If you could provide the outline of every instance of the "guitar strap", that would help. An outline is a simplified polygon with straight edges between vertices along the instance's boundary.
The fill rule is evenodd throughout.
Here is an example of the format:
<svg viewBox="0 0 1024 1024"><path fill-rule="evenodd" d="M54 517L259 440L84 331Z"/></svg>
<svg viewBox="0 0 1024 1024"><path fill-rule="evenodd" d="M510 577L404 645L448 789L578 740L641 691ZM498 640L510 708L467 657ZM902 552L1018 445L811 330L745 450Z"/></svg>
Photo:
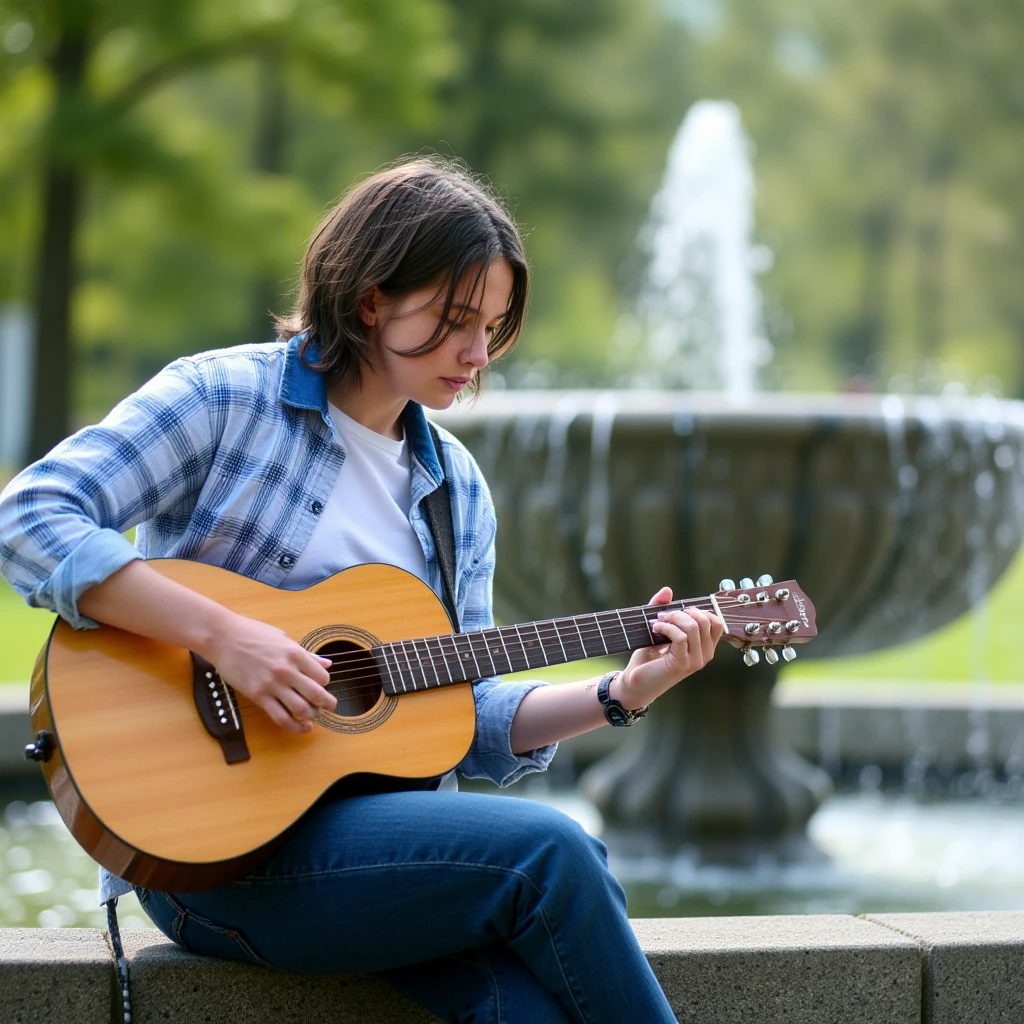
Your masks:
<svg viewBox="0 0 1024 1024"><path fill-rule="evenodd" d="M446 476L442 484L423 499L427 521L432 533L441 570L444 591L443 602L454 629L458 631L460 627L455 595L456 591L455 583L456 571L454 531L449 484ZM440 437L434 424L428 423L439 464L444 472L445 463Z"/></svg>

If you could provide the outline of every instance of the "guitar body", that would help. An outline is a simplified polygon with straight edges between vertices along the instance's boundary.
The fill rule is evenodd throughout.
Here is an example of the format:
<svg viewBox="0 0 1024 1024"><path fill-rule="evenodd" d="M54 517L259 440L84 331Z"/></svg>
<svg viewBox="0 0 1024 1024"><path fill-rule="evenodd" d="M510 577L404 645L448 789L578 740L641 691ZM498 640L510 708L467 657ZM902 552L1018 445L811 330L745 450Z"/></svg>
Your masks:
<svg viewBox="0 0 1024 1024"><path fill-rule="evenodd" d="M194 694L194 666L190 652L111 627L76 632L59 618L33 673L31 704L33 729L51 732L56 746L42 768L56 805L73 836L98 862L133 884L173 891L194 891L227 883L254 868L273 851L299 817L337 780L353 773L371 772L425 779L452 769L466 755L475 734L475 708L470 683L392 696L371 689L366 708L347 706L344 714L322 715L309 734L292 734L275 725L263 711L237 693L237 705L249 757L229 764L221 744L203 724ZM302 591L283 591L219 568L192 561L165 559L148 562L155 570L247 616L271 623L311 650L368 649L371 645L453 632L442 603L424 583L400 569L385 565L357 565Z"/></svg>

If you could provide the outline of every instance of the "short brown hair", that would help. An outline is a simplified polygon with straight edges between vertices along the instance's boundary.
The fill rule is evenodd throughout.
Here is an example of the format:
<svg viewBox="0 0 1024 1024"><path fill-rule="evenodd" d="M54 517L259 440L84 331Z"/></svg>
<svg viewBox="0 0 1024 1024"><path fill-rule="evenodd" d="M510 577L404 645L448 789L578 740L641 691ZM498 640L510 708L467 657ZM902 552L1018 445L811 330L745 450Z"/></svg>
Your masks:
<svg viewBox="0 0 1024 1024"><path fill-rule="evenodd" d="M279 337L285 341L304 331L299 356L311 367L343 382L358 382L363 367L372 366L370 336L360 316L360 301L375 286L390 297L399 297L434 283L445 290L444 310L431 337L409 355L416 356L435 349L453 330L447 321L457 287L467 274L472 274L474 291L492 260L504 257L513 271L513 285L507 311L487 346L491 358L510 348L518 338L525 316L529 286L529 272L522 241L512 218L495 195L461 165L438 157L420 157L379 172L350 188L314 231L303 261L296 310L291 316L275 318Z"/></svg>

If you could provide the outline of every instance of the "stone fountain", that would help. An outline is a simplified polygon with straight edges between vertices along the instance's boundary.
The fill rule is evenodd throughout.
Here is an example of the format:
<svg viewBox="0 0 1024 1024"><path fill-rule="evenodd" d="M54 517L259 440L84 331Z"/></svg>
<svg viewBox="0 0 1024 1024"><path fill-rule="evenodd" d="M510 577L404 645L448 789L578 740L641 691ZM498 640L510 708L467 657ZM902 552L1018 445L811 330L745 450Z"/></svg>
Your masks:
<svg viewBox="0 0 1024 1024"><path fill-rule="evenodd" d="M718 395L672 392L505 392L444 418L475 454L493 490L499 524L495 604L498 617L509 622L640 603L666 583L680 596L707 594L724 577L770 575L797 580L816 606L819 637L799 654L817 658L866 652L914 639L942 626L982 599L1010 562L1021 541L1024 488L1024 409L1012 402L764 394L742 407L728 407ZM583 783L610 825L656 834L669 843L796 838L829 789L827 776L778 744L769 725L770 702L778 666L746 667L735 649L723 645L710 667L663 696L618 752L590 770Z"/></svg>
<svg viewBox="0 0 1024 1024"><path fill-rule="evenodd" d="M576 392L499 391L439 418L470 447L492 487L499 520L495 605L498 618L508 622L639 604L667 583L679 597L707 594L724 578L771 576L797 580L816 606L819 637L800 651L817 658L870 651L915 639L941 626L982 600L1020 547L1024 505L1024 406L990 399L757 393L756 370L771 351L760 335L754 269L767 263L749 243L753 183L738 114L730 104L704 104L691 110L677 138L644 240L652 261L640 305L650 344L627 390ZM828 776L777 742L770 725L771 695L779 665L746 666L734 648L723 645L710 666L665 694L617 752L591 768L581 780L613 836L649 849L695 844L715 859L768 844L777 852L803 848L804 825L831 789Z"/></svg>

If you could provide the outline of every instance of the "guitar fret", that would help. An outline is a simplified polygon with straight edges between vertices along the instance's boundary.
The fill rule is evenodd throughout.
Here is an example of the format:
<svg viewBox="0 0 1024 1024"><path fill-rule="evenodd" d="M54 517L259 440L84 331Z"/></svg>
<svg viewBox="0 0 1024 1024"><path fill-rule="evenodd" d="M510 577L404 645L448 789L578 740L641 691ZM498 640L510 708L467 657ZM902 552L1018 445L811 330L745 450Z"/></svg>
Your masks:
<svg viewBox="0 0 1024 1024"><path fill-rule="evenodd" d="M508 666L507 672L514 670L514 665L510 654L507 648L501 628L499 626L496 630L498 637L501 642L502 646Z"/></svg>
<svg viewBox="0 0 1024 1024"><path fill-rule="evenodd" d="M422 661L416 643L415 639L411 641L413 653L419 666L419 674L425 686L426 686L426 677ZM414 683L414 689L415 687L415 681Z"/></svg>
<svg viewBox="0 0 1024 1024"><path fill-rule="evenodd" d="M555 632L555 635L558 640L562 653L563 663L570 660L567 654L559 632L557 620L552 619L551 621Z"/></svg>
<svg viewBox="0 0 1024 1024"><path fill-rule="evenodd" d="M628 638L622 625L618 621L601 622L602 614L607 618L615 612L604 612L595 616L600 630L610 653L617 653L629 647ZM619 640L615 634L611 631L614 627L617 633L621 629L623 640Z"/></svg>
<svg viewBox="0 0 1024 1024"><path fill-rule="evenodd" d="M498 676L500 673L491 650L489 638L489 634L497 631L493 630L481 631L479 635L481 638L491 664L492 675Z"/></svg>
<svg viewBox="0 0 1024 1024"><path fill-rule="evenodd" d="M402 671L396 648L397 646L394 642L388 645L395 663L395 668L398 674L398 679L401 684L403 692L407 692L407 687L404 673Z"/></svg>
<svg viewBox="0 0 1024 1024"><path fill-rule="evenodd" d="M588 656L588 653L585 641L576 616L572 616L571 620L576 629L580 642L582 651L584 657Z"/></svg>
<svg viewBox="0 0 1024 1024"><path fill-rule="evenodd" d="M539 623L536 622L532 624L537 637L537 640L539 645L540 651L544 659L545 666L550 664L547 655L544 642L539 629Z"/></svg>
<svg viewBox="0 0 1024 1024"><path fill-rule="evenodd" d="M430 665L435 677L435 684L439 687L441 684L441 680L437 670L436 665L432 656L430 653L429 642L428 638L421 638L424 645L425 652L429 659Z"/></svg>
<svg viewBox="0 0 1024 1024"><path fill-rule="evenodd" d="M416 683L411 662L409 658L407 647L404 641L400 645L406 661L409 671L409 678L412 683L414 691L417 689Z"/></svg>
<svg viewBox="0 0 1024 1024"><path fill-rule="evenodd" d="M459 658L460 671L460 675L467 680L483 678L484 674L480 669L467 634L456 634L452 637L453 645ZM477 675L473 676L469 669L469 664L468 659L471 657L476 665ZM466 647L464 652L460 647L460 640L464 642Z"/></svg>
<svg viewBox="0 0 1024 1024"><path fill-rule="evenodd" d="M511 628L515 629L519 643L522 649L525 664L523 669L527 669L535 667L530 660L529 651L527 647L526 642L523 638L518 623Z"/></svg>
<svg viewBox="0 0 1024 1024"><path fill-rule="evenodd" d="M573 661L587 658L586 650L577 626L576 635L572 635L572 628L575 624L573 619L567 618L556 621L556 627L559 631L559 637L563 644L563 648L566 652L566 661ZM563 623L567 632L565 637L560 636ZM579 641L580 649L577 655L574 645Z"/></svg>
<svg viewBox="0 0 1024 1024"><path fill-rule="evenodd" d="M439 649L448 678L448 682L451 683L455 682L444 648L444 640L451 637L439 636L434 639Z"/></svg>
<svg viewBox="0 0 1024 1024"><path fill-rule="evenodd" d="M627 648L631 647L631 642L620 612L621 611L617 610L615 611L621 630L622 628L623 635Z"/></svg>
<svg viewBox="0 0 1024 1024"><path fill-rule="evenodd" d="M650 638L650 644L653 646L658 644L659 642L656 638L651 627L651 621L648 617L646 607L641 609L641 614L648 634ZM657 612L655 612L655 619L657 615Z"/></svg>

